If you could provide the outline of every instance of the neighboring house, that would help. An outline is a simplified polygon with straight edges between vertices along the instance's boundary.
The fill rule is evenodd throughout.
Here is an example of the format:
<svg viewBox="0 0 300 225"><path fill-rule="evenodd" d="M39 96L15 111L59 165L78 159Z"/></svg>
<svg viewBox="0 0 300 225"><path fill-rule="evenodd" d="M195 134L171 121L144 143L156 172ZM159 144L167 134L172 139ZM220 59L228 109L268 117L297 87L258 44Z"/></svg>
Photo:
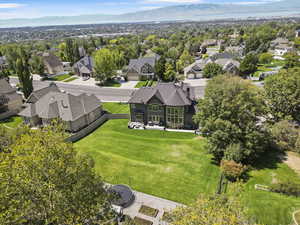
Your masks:
<svg viewBox="0 0 300 225"><path fill-rule="evenodd" d="M22 96L16 93L16 89L12 87L6 79L0 79L0 118L5 112L6 116L8 114L15 114L21 109L23 102Z"/></svg>
<svg viewBox="0 0 300 225"><path fill-rule="evenodd" d="M53 75L60 74L64 73L64 67L62 63L58 57L51 53L44 53L43 55L43 59L45 67L45 70L46 74Z"/></svg>
<svg viewBox="0 0 300 225"><path fill-rule="evenodd" d="M94 73L94 61L92 57L90 56L85 56L85 57L81 59L73 65L74 72L79 76L84 77L92 77Z"/></svg>
<svg viewBox="0 0 300 225"><path fill-rule="evenodd" d="M291 46L292 44L288 39L284 38L276 38L275 40L271 41L270 46L271 48L275 48L276 46L281 45Z"/></svg>
<svg viewBox="0 0 300 225"><path fill-rule="evenodd" d="M6 57L5 56L1 56L0 59L0 70L6 69L8 65L6 61Z"/></svg>
<svg viewBox="0 0 300 225"><path fill-rule="evenodd" d="M296 37L300 37L300 29L299 29L295 31L295 35Z"/></svg>
<svg viewBox="0 0 300 225"><path fill-rule="evenodd" d="M57 119L64 122L67 131L72 132L76 132L87 126L102 116L103 111L100 105L100 100L96 96L83 94L76 96L66 93L60 92L58 88L53 85L46 88L36 91L32 93L33 98L28 99L33 102L28 104L27 108L26 108L18 114L23 117L25 123L29 124L32 126L45 126L55 119Z"/></svg>
<svg viewBox="0 0 300 225"><path fill-rule="evenodd" d="M218 59L215 61L213 62L221 66L223 70L224 71L231 74L238 75L239 75L240 62L236 60L223 58L222 59Z"/></svg>
<svg viewBox="0 0 300 225"><path fill-rule="evenodd" d="M189 79L193 78L194 79L203 77L203 70L205 66L209 63L215 63L221 66L224 71L232 74L237 75L239 74L240 62L234 59L237 55L234 53L228 52L224 52L222 53L218 53L206 59L197 60L197 61L185 68L184 69L184 76Z"/></svg>
<svg viewBox="0 0 300 225"><path fill-rule="evenodd" d="M226 47L224 52L227 52L232 54L235 55L235 56L240 58L244 56L245 48L242 46L229 46L227 47Z"/></svg>
<svg viewBox="0 0 300 225"><path fill-rule="evenodd" d="M289 46L290 45L281 44L279 45L277 45L274 50L274 54L275 56L279 56L280 57L289 52L293 51L293 47Z"/></svg>
<svg viewBox="0 0 300 225"><path fill-rule="evenodd" d="M129 81L147 80L151 80L155 78L155 66L158 59L157 56L152 56L154 57L144 57L137 59L131 59L128 66L126 76Z"/></svg>
<svg viewBox="0 0 300 225"><path fill-rule="evenodd" d="M154 87L143 87L138 90L134 93L129 101L130 107L131 118L131 122L137 122L141 123L145 125L154 125L161 126L166 128L179 129L196 129L197 127L193 120L196 110L196 101L194 91L194 89L189 86L183 85L178 85L174 83L159 83Z"/></svg>
<svg viewBox="0 0 300 225"><path fill-rule="evenodd" d="M189 79L193 79L202 78L203 76L202 72L206 64L206 61L201 59L199 60L198 60L192 64L184 68L184 76Z"/></svg>

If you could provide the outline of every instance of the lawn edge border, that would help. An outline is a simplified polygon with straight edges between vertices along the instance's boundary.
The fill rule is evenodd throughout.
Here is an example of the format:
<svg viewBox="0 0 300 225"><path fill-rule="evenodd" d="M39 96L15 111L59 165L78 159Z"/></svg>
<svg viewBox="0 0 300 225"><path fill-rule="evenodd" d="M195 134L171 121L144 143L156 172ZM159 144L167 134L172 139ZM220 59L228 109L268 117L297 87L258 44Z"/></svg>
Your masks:
<svg viewBox="0 0 300 225"><path fill-rule="evenodd" d="M293 212L293 219L296 225L299 225L298 221L296 219L295 215L298 213L300 213L300 210L296 210L298 211Z"/></svg>

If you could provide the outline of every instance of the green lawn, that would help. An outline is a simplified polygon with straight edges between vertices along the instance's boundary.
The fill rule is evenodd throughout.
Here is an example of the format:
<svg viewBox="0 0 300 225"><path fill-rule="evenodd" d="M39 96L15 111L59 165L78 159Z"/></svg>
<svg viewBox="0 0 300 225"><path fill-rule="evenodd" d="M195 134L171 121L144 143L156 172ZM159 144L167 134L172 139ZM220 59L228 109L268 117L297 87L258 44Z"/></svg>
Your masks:
<svg viewBox="0 0 300 225"><path fill-rule="evenodd" d="M139 81L137 85L134 87L136 88L146 87L149 86L147 87L151 86L155 86L157 83L157 81Z"/></svg>
<svg viewBox="0 0 300 225"><path fill-rule="evenodd" d="M61 81L71 78L71 75L67 74L64 74L60 75L46 79L48 80L57 81Z"/></svg>
<svg viewBox="0 0 300 225"><path fill-rule="evenodd" d="M105 82L100 85L100 86L109 87L119 87L122 85L120 83L114 80L106 80Z"/></svg>
<svg viewBox="0 0 300 225"><path fill-rule="evenodd" d="M63 81L66 82L70 82L78 79L78 77L71 77L65 80Z"/></svg>
<svg viewBox="0 0 300 225"><path fill-rule="evenodd" d="M95 161L95 169L104 179L107 182L115 184L126 184L139 191L183 203L190 203L194 201L200 193L214 194L216 190L219 177L219 168L211 163L211 156L205 152L205 140L199 140L195 135L188 133L179 133L159 131L141 130L131 130L127 128L128 120L111 120L106 123L100 128L87 137L74 144L77 150L82 154L86 153L92 156ZM106 107L111 107L107 104Z"/></svg>
<svg viewBox="0 0 300 225"><path fill-rule="evenodd" d="M262 72L265 72L272 71L272 68L267 67L263 65L259 65L261 66L258 66L258 68L256 72L254 73L254 77L259 77Z"/></svg>
<svg viewBox="0 0 300 225"><path fill-rule="evenodd" d="M129 106L128 104L120 103L102 103L103 106L105 110L109 111L111 113L120 113L122 114L129 113Z"/></svg>
<svg viewBox="0 0 300 225"><path fill-rule="evenodd" d="M245 191L242 196L243 201L249 210L249 214L252 215L259 220L259 222L267 225L272 224L288 225L291 224L292 218L292 214L295 210L300 209L300 199L295 197L290 197L282 194L267 192L265 191L255 190L254 186L255 184L268 185L272 184L272 182L290 180L300 183L300 177L291 169L285 164L277 162L274 162L271 156L265 156L262 169L252 170L249 174L250 177L245 187Z"/></svg>
<svg viewBox="0 0 300 225"><path fill-rule="evenodd" d="M5 125L6 127L13 128L17 128L23 121L21 117L15 116L16 117L11 117L7 119L3 120L0 121L0 125Z"/></svg>

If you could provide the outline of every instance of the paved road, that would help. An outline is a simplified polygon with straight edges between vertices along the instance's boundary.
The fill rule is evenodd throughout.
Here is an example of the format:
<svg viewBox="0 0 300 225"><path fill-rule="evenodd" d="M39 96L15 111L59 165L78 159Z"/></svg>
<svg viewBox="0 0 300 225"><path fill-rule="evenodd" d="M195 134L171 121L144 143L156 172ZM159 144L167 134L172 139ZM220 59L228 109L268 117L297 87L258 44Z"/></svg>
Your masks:
<svg viewBox="0 0 300 225"><path fill-rule="evenodd" d="M132 94L135 90L133 89L114 88L100 87L96 87L85 85L78 85L60 82L56 82L56 83L60 89L66 91L66 92L71 94L78 95L84 93L89 94L93 94L98 97L101 101L106 102L127 102L130 98ZM37 90L48 86L51 82L49 81L44 81L34 80L33 82L34 90ZM202 98L204 95L205 86L196 86L198 87L194 87L195 89L197 99L198 98ZM15 85L18 83L18 79L11 76L10 81L11 85Z"/></svg>
<svg viewBox="0 0 300 225"><path fill-rule="evenodd" d="M103 87L96 87L84 85L77 85L59 82L56 82L56 83L60 89L66 91L66 92L71 94L78 95L83 93L96 95L101 101L106 102L127 102L130 98L130 97L134 90L132 89L109 88ZM33 83L34 89L37 90L48 86L51 82L47 81L42 81L34 80ZM10 83L14 85L18 84L18 79L16 78L10 78Z"/></svg>

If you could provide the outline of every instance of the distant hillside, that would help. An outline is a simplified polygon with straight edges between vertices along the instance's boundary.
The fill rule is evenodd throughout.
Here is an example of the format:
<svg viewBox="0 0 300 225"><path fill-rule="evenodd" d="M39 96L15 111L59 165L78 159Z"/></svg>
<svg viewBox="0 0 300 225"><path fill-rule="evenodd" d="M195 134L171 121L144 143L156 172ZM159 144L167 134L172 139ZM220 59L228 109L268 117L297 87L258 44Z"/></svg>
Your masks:
<svg viewBox="0 0 300 225"><path fill-rule="evenodd" d="M60 25L83 24L108 23L111 22L135 22L158 21L187 20L202 21L206 20L223 19L233 18L236 19L242 19L250 17L260 17L283 16L300 15L300 0L285 0L271 3L242 5L234 4L196 4L172 6L156 9L118 15L85 15L79 16L57 17L47 17L31 19L20 19L0 20L0 27L10 27L33 26Z"/></svg>

